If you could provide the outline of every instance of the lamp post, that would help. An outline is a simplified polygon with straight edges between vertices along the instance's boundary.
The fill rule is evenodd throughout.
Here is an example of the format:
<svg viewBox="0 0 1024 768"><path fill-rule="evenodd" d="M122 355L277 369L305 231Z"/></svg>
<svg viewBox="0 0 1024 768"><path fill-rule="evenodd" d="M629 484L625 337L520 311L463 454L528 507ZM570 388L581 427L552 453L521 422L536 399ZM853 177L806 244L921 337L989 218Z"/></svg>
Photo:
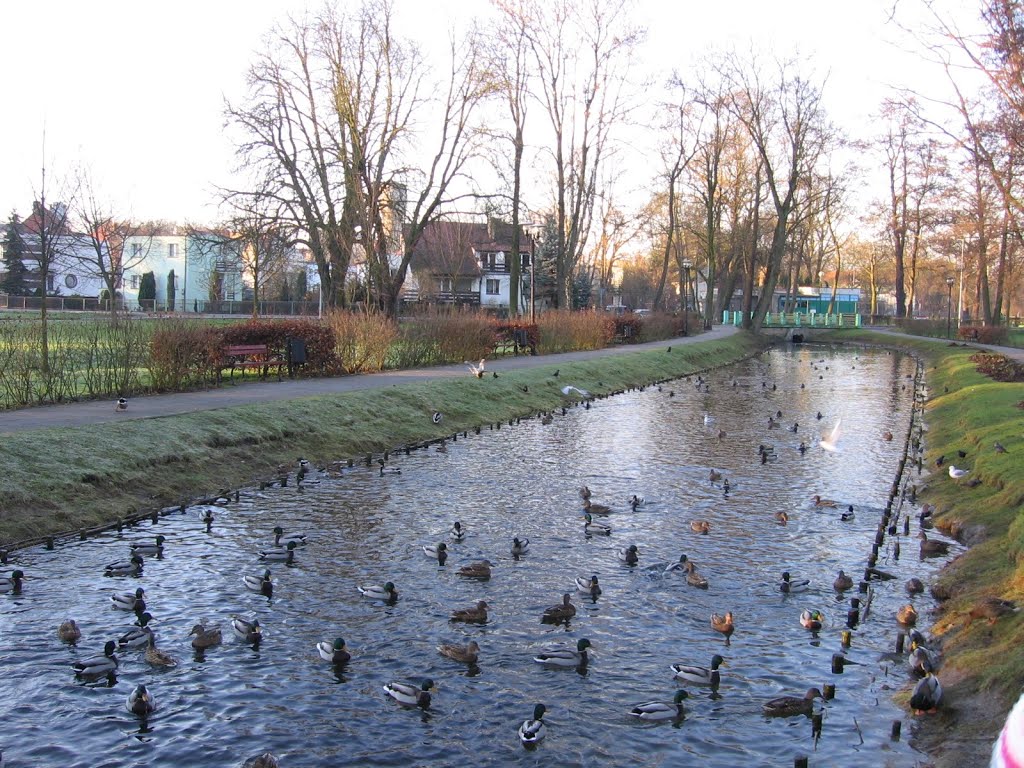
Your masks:
<svg viewBox="0 0 1024 768"><path fill-rule="evenodd" d="M681 293L684 323L683 326L683 335L688 337L688 294L687 292L689 280L689 271L692 266L692 262L688 259L684 259L681 264L683 271L683 284Z"/></svg>
<svg viewBox="0 0 1024 768"><path fill-rule="evenodd" d="M957 325L959 330L961 325L963 316L963 285L965 262L965 250L966 238L961 238L961 243L959 269L958 311L958 321Z"/></svg>
<svg viewBox="0 0 1024 768"><path fill-rule="evenodd" d="M531 242L531 254L530 269L531 289L530 312L531 324L534 324L536 320L536 282L535 275L536 253L536 247L537 231L529 231Z"/></svg>
<svg viewBox="0 0 1024 768"><path fill-rule="evenodd" d="M947 339L951 339L951 299L952 289L955 279L953 276L948 276L945 281L948 288L947 311Z"/></svg>

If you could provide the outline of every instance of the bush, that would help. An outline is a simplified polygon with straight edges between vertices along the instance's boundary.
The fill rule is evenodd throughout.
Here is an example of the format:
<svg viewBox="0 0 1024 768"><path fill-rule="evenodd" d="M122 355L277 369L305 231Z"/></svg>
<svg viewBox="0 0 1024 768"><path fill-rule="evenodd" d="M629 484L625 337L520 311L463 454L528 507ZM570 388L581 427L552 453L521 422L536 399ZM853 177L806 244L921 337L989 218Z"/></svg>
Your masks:
<svg viewBox="0 0 1024 768"><path fill-rule="evenodd" d="M171 319L162 321L155 328L150 345L149 370L153 387L159 391L180 391L206 385L215 379L223 343L219 329L200 322Z"/></svg>
<svg viewBox="0 0 1024 768"><path fill-rule="evenodd" d="M673 338L682 334L683 320L681 316L674 316L670 313L656 312L642 317L639 341L644 342L655 341ZM692 328L697 326L689 326Z"/></svg>
<svg viewBox="0 0 1024 768"><path fill-rule="evenodd" d="M220 342L216 349L212 362L219 365L223 346L245 344L266 344L270 355L285 360L287 355L287 339L294 338L304 340L306 348L306 365L296 371L308 374L320 374L330 372L337 369L334 332L329 325L315 320L284 319L276 320L254 319L244 323L235 324L219 328Z"/></svg>
<svg viewBox="0 0 1024 768"><path fill-rule="evenodd" d="M399 326L400 334L389 363L389 367L406 368L474 360L488 356L493 348L494 340L493 321L483 312L433 309L414 319L403 321Z"/></svg>
<svg viewBox="0 0 1024 768"><path fill-rule="evenodd" d="M538 316L538 326L539 336L538 351L542 354L550 354L576 350L599 349L611 343L615 335L615 318L610 315L591 311L579 312L571 312L567 310L555 310L546 312Z"/></svg>
<svg viewBox="0 0 1024 768"><path fill-rule="evenodd" d="M349 374L371 371L379 371L383 369L390 349L399 335L399 329L396 322L379 313L368 313L340 310L329 313L327 320L334 335L334 350L336 359L342 371Z"/></svg>
<svg viewBox="0 0 1024 768"><path fill-rule="evenodd" d="M523 320L511 320L509 321L495 321L494 326L494 336L497 344L514 344L516 331L526 333L526 346L535 351L539 345L540 337L538 324L527 322Z"/></svg>
<svg viewBox="0 0 1024 768"><path fill-rule="evenodd" d="M991 344L1004 345L1008 340L1008 329L1004 326L963 326L958 330L957 334L960 339L976 341L985 344Z"/></svg>

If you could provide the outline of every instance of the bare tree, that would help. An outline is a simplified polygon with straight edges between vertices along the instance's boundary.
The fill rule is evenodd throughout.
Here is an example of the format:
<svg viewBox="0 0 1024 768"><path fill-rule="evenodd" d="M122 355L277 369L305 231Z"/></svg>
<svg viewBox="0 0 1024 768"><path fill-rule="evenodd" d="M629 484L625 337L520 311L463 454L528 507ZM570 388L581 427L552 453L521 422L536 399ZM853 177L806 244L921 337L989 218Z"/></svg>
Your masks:
<svg viewBox="0 0 1024 768"><path fill-rule="evenodd" d="M227 238L220 240L221 247L230 247L236 254L243 275L248 276L253 292L252 317L259 316L259 305L270 285L287 275L290 259L294 252L297 238L295 231L284 224L287 219L282 214L280 203L268 195L234 197L233 211L222 227L228 234Z"/></svg>

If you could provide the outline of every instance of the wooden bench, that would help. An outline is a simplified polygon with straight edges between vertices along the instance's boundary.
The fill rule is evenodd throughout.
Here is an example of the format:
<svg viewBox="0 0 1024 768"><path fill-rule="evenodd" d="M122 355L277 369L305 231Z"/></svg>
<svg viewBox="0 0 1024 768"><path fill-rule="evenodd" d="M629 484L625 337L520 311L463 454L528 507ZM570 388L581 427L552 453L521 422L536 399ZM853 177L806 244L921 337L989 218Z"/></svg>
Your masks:
<svg viewBox="0 0 1024 768"><path fill-rule="evenodd" d="M528 333L522 329L514 329L510 334L502 333L496 334L494 344L492 348L492 355L507 354L511 351L515 355L524 354L537 355L535 347L529 343Z"/></svg>
<svg viewBox="0 0 1024 768"><path fill-rule="evenodd" d="M265 378L268 374L270 369L276 366L278 379L281 380L281 369L285 361L272 355L267 344L249 344L227 345L222 351L222 356L218 371L218 380L223 369L229 369L231 379L233 379L234 370L256 369L260 371L260 377Z"/></svg>

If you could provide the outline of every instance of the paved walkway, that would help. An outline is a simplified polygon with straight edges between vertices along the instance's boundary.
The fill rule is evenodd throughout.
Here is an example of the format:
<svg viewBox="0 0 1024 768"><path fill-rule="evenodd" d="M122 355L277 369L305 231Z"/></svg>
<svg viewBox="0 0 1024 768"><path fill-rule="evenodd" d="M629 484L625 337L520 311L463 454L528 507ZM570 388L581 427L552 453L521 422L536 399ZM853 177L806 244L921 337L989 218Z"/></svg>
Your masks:
<svg viewBox="0 0 1024 768"><path fill-rule="evenodd" d="M37 407L0 412L0 435L41 429L84 426L159 417L261 403L395 386L414 382L435 381L469 375L465 364L443 366L347 376L247 383L200 391L141 396L129 399L127 411L116 412L112 401L92 401ZM539 356L506 357L487 361L487 369L501 372L630 353L638 351L725 338L738 332L733 326L722 325L700 335L642 344L616 346L603 349Z"/></svg>
<svg viewBox="0 0 1024 768"><path fill-rule="evenodd" d="M973 342L964 342L957 340L958 344L971 347L983 352L991 352L1001 354L1016 362L1024 364L1024 349ZM951 340L918 336L897 331L884 327L867 326L863 329L900 338L911 338L917 340L931 341L938 345L947 346L953 341Z"/></svg>

